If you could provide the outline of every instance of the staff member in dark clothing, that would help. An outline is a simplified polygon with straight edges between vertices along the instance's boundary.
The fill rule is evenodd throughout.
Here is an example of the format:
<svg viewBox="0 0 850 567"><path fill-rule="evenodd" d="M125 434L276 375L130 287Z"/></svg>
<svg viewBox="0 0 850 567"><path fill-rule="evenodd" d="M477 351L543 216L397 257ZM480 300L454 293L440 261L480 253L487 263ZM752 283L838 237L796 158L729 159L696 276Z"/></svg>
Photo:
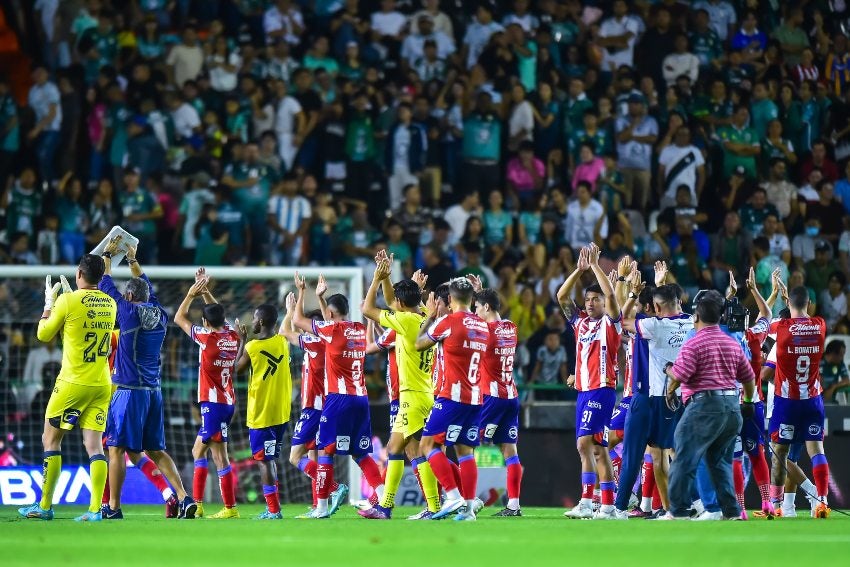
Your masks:
<svg viewBox="0 0 850 567"><path fill-rule="evenodd" d="M675 362L665 368L669 381L667 392L668 404L678 403L676 392L680 385L685 411L675 431L674 442L676 456L669 473L669 492L671 511L665 519L688 519L693 484L700 459L705 458L725 519L739 519L741 511L733 489L732 464L735 441L742 424L742 415L747 419L753 416L754 373L738 343L729 337L720 329L719 324L725 305L725 299L720 293L712 290L705 293L696 306L695 319L696 335L684 344ZM744 403L739 407L736 381L743 385Z"/></svg>

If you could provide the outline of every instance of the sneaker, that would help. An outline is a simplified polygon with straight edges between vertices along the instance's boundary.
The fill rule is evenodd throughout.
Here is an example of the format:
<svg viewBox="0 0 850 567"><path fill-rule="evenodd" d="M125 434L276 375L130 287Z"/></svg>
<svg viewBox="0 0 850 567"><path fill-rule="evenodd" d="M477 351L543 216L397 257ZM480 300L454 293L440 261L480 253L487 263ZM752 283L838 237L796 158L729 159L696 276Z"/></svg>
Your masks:
<svg viewBox="0 0 850 567"><path fill-rule="evenodd" d="M418 513L407 517L407 520L431 520L433 513L426 508Z"/></svg>
<svg viewBox="0 0 850 567"><path fill-rule="evenodd" d="M784 506L777 510L777 517L793 518L797 518L796 507L784 507Z"/></svg>
<svg viewBox="0 0 850 567"><path fill-rule="evenodd" d="M564 513L564 516L571 519L591 519L593 516L593 510L592 505L584 505L579 503L572 509Z"/></svg>
<svg viewBox="0 0 850 567"><path fill-rule="evenodd" d="M636 507L628 512L628 518L636 518L641 519L646 518L652 514L651 512L644 512L640 507Z"/></svg>
<svg viewBox="0 0 850 567"><path fill-rule="evenodd" d="M653 519L661 521L675 521L690 520L690 518L686 516L675 516L670 512L662 512L664 513L659 515Z"/></svg>
<svg viewBox="0 0 850 567"><path fill-rule="evenodd" d="M640 503L640 499L638 497L634 492L630 496L628 506L630 508L638 507Z"/></svg>
<svg viewBox="0 0 850 567"><path fill-rule="evenodd" d="M198 518L204 517L204 510L203 503L198 501L197 503L196 501L196 506L195 517Z"/></svg>
<svg viewBox="0 0 850 567"><path fill-rule="evenodd" d="M320 512L316 509L311 514L308 518L309 519L329 519L331 516L330 511Z"/></svg>
<svg viewBox="0 0 850 567"><path fill-rule="evenodd" d="M256 519L261 520L276 520L283 518L281 511L273 513L267 510L257 516Z"/></svg>
<svg viewBox="0 0 850 567"><path fill-rule="evenodd" d="M713 511L704 510L702 513L691 519L694 521L717 521L722 520L723 516L722 511L711 512Z"/></svg>
<svg viewBox="0 0 850 567"><path fill-rule="evenodd" d="M293 518L298 519L312 519L316 511L316 508L311 507L307 512L297 515Z"/></svg>
<svg viewBox="0 0 850 567"><path fill-rule="evenodd" d="M224 507L218 512L208 517L211 519L239 519L240 515L238 510L235 506L231 508Z"/></svg>
<svg viewBox="0 0 850 567"><path fill-rule="evenodd" d="M73 519L77 522L90 522L101 521L103 518L101 510L94 512L89 511Z"/></svg>
<svg viewBox="0 0 850 567"><path fill-rule="evenodd" d="M472 512L477 515L484 507L485 505L483 501L480 498L476 497L473 504L472 508Z"/></svg>
<svg viewBox="0 0 850 567"><path fill-rule="evenodd" d="M630 512L625 510L619 510L615 508L614 513L614 518L612 519L619 520L629 520L630 518Z"/></svg>
<svg viewBox="0 0 850 567"><path fill-rule="evenodd" d="M668 512L662 508L656 511L651 512L649 515L645 516L645 519L650 520L662 519ZM686 516L681 519L688 519Z"/></svg>
<svg viewBox="0 0 850 567"><path fill-rule="evenodd" d="M454 521L476 521L477 518L475 513L472 511L465 510L460 512L454 517Z"/></svg>
<svg viewBox="0 0 850 567"><path fill-rule="evenodd" d="M355 501L352 505L355 509L365 511L370 509L379 503L377 501L373 504L370 500L364 499Z"/></svg>
<svg viewBox="0 0 850 567"><path fill-rule="evenodd" d="M521 517L522 515L521 509L511 509L506 507L498 513L493 514L493 517Z"/></svg>
<svg viewBox="0 0 850 567"><path fill-rule="evenodd" d="M334 515L339 509L347 497L349 492L348 486L344 484L339 484L339 486L330 496L329 515Z"/></svg>
<svg viewBox="0 0 850 567"><path fill-rule="evenodd" d="M180 503L180 507L178 515L178 518L183 519L193 519L202 515L202 509L201 504L194 501L188 494Z"/></svg>
<svg viewBox="0 0 850 567"><path fill-rule="evenodd" d="M115 510L111 509L108 504L104 504L101 508L101 513L102 519L107 520L120 520L124 519L123 513L121 509Z"/></svg>
<svg viewBox="0 0 850 567"><path fill-rule="evenodd" d="M618 518L616 518L615 509L613 508L607 511L603 511L600 506L600 510L595 513L592 518L594 520L614 520Z"/></svg>
<svg viewBox="0 0 850 567"><path fill-rule="evenodd" d="M380 506L376 506L366 510L358 510L358 515L364 518L368 519L383 520L387 520L391 519L391 510Z"/></svg>
<svg viewBox="0 0 850 567"><path fill-rule="evenodd" d="M53 509L43 509L40 507L40 503L37 502L27 507L22 507L18 509L19 514L24 518L33 519L52 520L54 517L54 513Z"/></svg>
<svg viewBox="0 0 850 567"><path fill-rule="evenodd" d="M178 518L180 511L180 504L176 496L177 495L172 494L165 502L165 518Z"/></svg>
<svg viewBox="0 0 850 567"><path fill-rule="evenodd" d="M814 518L825 519L829 517L831 510L825 503L821 502L816 506L814 513Z"/></svg>
<svg viewBox="0 0 850 567"><path fill-rule="evenodd" d="M443 518L456 512L465 506L466 502L463 498L457 498L459 499L446 500L440 510L432 515L432 520L438 520Z"/></svg>

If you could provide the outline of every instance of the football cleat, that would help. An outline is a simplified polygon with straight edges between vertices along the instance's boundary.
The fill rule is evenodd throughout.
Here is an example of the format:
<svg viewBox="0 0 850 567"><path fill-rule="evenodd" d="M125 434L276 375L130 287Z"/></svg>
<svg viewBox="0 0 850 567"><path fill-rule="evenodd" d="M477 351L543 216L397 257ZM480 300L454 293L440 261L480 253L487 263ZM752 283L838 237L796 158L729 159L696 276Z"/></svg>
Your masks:
<svg viewBox="0 0 850 567"><path fill-rule="evenodd" d="M321 512L317 511L319 510L314 510L311 514L307 519L328 519L332 516L330 515L329 511Z"/></svg>
<svg viewBox="0 0 850 567"><path fill-rule="evenodd" d="M449 500L445 501L441 509L437 512L433 513L432 518L434 520L439 520L456 512L465 507L466 502L462 497L457 499Z"/></svg>
<svg viewBox="0 0 850 567"><path fill-rule="evenodd" d="M565 512L564 516L571 519L591 519L593 516L593 509L592 505L583 505L581 502L572 509Z"/></svg>
<svg viewBox="0 0 850 567"><path fill-rule="evenodd" d="M366 519L387 520L391 519L391 510L380 506L376 506L366 510L358 510L358 515Z"/></svg>
<svg viewBox="0 0 850 567"><path fill-rule="evenodd" d="M355 509L364 511L370 509L379 503L379 502L372 503L369 499L365 499L355 501L352 505Z"/></svg>
<svg viewBox="0 0 850 567"><path fill-rule="evenodd" d="M180 503L180 507L178 515L178 518L185 519L193 519L203 513L202 512L201 504L194 501L188 494Z"/></svg>
<svg viewBox="0 0 850 567"><path fill-rule="evenodd" d="M772 503L768 501L764 501L762 504L762 508L761 511L764 516L767 520L773 520L776 516L776 512L774 507Z"/></svg>
<svg viewBox="0 0 850 567"><path fill-rule="evenodd" d="M667 514L667 511L663 509L656 510L650 513L649 515L645 516L645 519L650 520L660 519ZM687 517L682 519L688 519Z"/></svg>
<svg viewBox="0 0 850 567"><path fill-rule="evenodd" d="M268 510L267 509L256 517L256 519L261 520L273 520L282 519L283 517L281 511L273 513Z"/></svg>
<svg viewBox="0 0 850 567"><path fill-rule="evenodd" d="M619 510L615 508L614 513L614 518L612 519L619 520L626 520L630 519L630 512L628 511L623 510Z"/></svg>
<svg viewBox="0 0 850 567"><path fill-rule="evenodd" d="M199 501L197 503L196 501L196 506L195 517L198 518L204 517L204 510L203 503Z"/></svg>
<svg viewBox="0 0 850 567"><path fill-rule="evenodd" d="M603 511L600 506L600 510L595 513L592 518L594 520L613 520L617 519L616 516L615 509L613 508L607 511Z"/></svg>
<svg viewBox="0 0 850 567"><path fill-rule="evenodd" d="M124 519L123 513L121 509L112 510L107 503L101 506L101 515L104 520L119 520Z"/></svg>
<svg viewBox="0 0 850 567"><path fill-rule="evenodd" d="M629 518L637 518L642 519L648 517L652 512L644 512L640 507L636 507L631 510L628 513Z"/></svg>
<svg viewBox="0 0 850 567"><path fill-rule="evenodd" d="M88 511L74 519L77 522L90 522L101 521L103 518L101 510L94 512Z"/></svg>
<svg viewBox="0 0 850 567"><path fill-rule="evenodd" d="M418 513L408 517L407 520L430 520L433 513L426 508Z"/></svg>
<svg viewBox="0 0 850 567"><path fill-rule="evenodd" d="M180 513L180 504L176 496L177 495L172 494L165 502L165 518L178 518Z"/></svg>
<svg viewBox="0 0 850 567"><path fill-rule="evenodd" d="M793 518L797 518L796 507L785 507L783 506L777 510L777 517Z"/></svg>
<svg viewBox="0 0 850 567"><path fill-rule="evenodd" d="M238 509L235 507L229 508L223 507L220 511L208 517L211 519L239 519L240 515Z"/></svg>
<svg viewBox="0 0 850 567"><path fill-rule="evenodd" d="M744 509L743 508L740 516L740 520L744 521L748 521L748 515L746 510Z"/></svg>
<svg viewBox="0 0 850 567"><path fill-rule="evenodd" d="M465 510L460 512L454 517L453 521L476 521L477 518L475 512Z"/></svg>
<svg viewBox="0 0 850 567"><path fill-rule="evenodd" d="M705 509L702 513L691 519L694 521L718 521L723 519L723 515L721 511L712 512Z"/></svg>
<svg viewBox="0 0 850 567"><path fill-rule="evenodd" d="M54 517L54 513L53 509L43 509L40 507L40 503L37 502L27 507L22 507L18 509L19 514L24 518L33 519L52 520Z"/></svg>
<svg viewBox="0 0 850 567"><path fill-rule="evenodd" d="M295 516L295 519L312 519L313 516L316 510L316 508L311 508L306 512Z"/></svg>
<svg viewBox="0 0 850 567"><path fill-rule="evenodd" d="M473 500L472 512L477 515L485 506L484 502L481 499L477 497Z"/></svg>
<svg viewBox="0 0 850 567"><path fill-rule="evenodd" d="M339 509L348 495L349 489L347 485L343 484L339 484L339 486L330 496L329 515L334 515Z"/></svg>
<svg viewBox="0 0 850 567"><path fill-rule="evenodd" d="M825 503L821 502L816 506L813 517L820 519L825 519L829 517L831 510Z"/></svg>
<svg viewBox="0 0 850 567"><path fill-rule="evenodd" d="M506 507L498 513L493 514L493 517L521 517L522 515L521 509L511 509Z"/></svg>

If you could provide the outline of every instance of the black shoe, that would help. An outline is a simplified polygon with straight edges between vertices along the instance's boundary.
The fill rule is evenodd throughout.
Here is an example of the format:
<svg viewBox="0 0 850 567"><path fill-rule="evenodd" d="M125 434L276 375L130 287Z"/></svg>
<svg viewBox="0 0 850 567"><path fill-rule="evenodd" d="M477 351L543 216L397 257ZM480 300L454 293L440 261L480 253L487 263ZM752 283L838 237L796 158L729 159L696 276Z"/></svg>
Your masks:
<svg viewBox="0 0 850 567"><path fill-rule="evenodd" d="M180 510L177 518L184 519L194 519L196 513L198 509L198 505L191 497L187 495L180 504Z"/></svg>
<svg viewBox="0 0 850 567"><path fill-rule="evenodd" d="M511 509L507 507L497 513L493 514L493 517L521 517L522 515L521 509L515 509L517 510Z"/></svg>
<svg viewBox="0 0 850 567"><path fill-rule="evenodd" d="M659 511L653 512L645 517L645 519L650 520L655 520L667 514L667 510L661 509Z"/></svg>
<svg viewBox="0 0 850 567"><path fill-rule="evenodd" d="M103 520L120 520L124 519L122 510L120 508L117 510L112 510L107 504L103 504L101 508L101 515Z"/></svg>

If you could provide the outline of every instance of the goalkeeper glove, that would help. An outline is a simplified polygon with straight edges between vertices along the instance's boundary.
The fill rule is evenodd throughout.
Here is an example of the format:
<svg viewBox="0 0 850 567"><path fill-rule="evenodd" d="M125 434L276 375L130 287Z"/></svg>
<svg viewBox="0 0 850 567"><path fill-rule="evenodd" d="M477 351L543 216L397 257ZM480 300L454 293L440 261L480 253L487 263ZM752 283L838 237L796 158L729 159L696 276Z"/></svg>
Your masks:
<svg viewBox="0 0 850 567"><path fill-rule="evenodd" d="M63 293L71 293L73 290L70 285L67 279L64 275L60 275L61 288Z"/></svg>
<svg viewBox="0 0 850 567"><path fill-rule="evenodd" d="M52 285L52 280L49 274L45 279L45 296L44 311L48 311L52 309L59 292L62 287L62 283L58 282Z"/></svg>

